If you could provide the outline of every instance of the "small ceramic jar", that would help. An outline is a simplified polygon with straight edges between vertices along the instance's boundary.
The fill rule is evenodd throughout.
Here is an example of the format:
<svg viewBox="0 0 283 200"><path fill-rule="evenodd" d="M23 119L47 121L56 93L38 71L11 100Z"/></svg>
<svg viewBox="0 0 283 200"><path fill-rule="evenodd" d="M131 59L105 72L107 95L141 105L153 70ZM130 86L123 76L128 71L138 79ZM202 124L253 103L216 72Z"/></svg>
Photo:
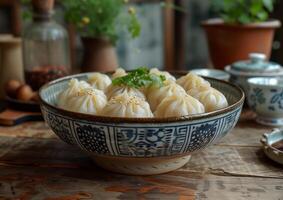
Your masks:
<svg viewBox="0 0 283 200"><path fill-rule="evenodd" d="M261 124L273 126L283 126L283 78L276 78L258 77L248 79L249 89L247 97L249 106L257 115L256 121Z"/></svg>
<svg viewBox="0 0 283 200"><path fill-rule="evenodd" d="M254 77L283 77L283 67L278 64L273 62L269 62L265 61L267 57L263 54L257 53L252 53L249 55L250 59L250 60L236 62L231 65L225 67L225 71L229 73L231 75L230 78L230 82L231 82L241 87L245 92L246 96L248 95L249 86L247 82L248 79Z"/></svg>

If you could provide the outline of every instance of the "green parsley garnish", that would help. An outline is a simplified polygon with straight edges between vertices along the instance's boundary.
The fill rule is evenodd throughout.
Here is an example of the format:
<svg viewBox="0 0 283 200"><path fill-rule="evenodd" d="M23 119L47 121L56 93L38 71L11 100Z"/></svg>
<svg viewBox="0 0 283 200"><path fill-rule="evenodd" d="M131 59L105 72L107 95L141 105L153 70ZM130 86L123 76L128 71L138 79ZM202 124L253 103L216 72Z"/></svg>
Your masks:
<svg viewBox="0 0 283 200"><path fill-rule="evenodd" d="M163 82L166 80L165 76L161 75L151 74L150 73L149 69L146 67L140 67L135 70L131 71L126 75L122 77L115 78L112 82L113 85L122 85L137 89L150 86L152 85L163 86Z"/></svg>

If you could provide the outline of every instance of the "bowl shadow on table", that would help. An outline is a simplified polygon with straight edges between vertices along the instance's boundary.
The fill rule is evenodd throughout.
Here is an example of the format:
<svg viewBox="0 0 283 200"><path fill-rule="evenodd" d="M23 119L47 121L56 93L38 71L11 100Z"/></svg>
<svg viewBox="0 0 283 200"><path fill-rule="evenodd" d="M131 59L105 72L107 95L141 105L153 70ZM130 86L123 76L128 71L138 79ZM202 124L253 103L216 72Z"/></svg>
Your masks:
<svg viewBox="0 0 283 200"><path fill-rule="evenodd" d="M4 149L4 145L1 145L1 143L9 143L8 140L14 140L10 143L17 145L6 146L5 149L9 149L5 155L1 157L0 161L0 165L5 166L26 168L30 171L41 171L41 170L49 172L63 173L65 177L66 176L70 178L77 178L87 180L115 180L119 181L122 177L131 177L129 176L111 172L100 167L95 164L91 158L87 154L77 147L72 146L65 143L56 138L49 139L29 138L18 138L2 137L0 144ZM175 171L167 174L170 176L173 175L179 176L180 175L188 175L181 172ZM199 178L197 173L193 177ZM158 175L155 177L159 177Z"/></svg>
<svg viewBox="0 0 283 200"><path fill-rule="evenodd" d="M278 170L282 170L282 168L283 166L280 164L272 160L266 156L262 148L260 149L256 152L256 154L258 157L258 159L263 165L272 167L273 168L277 168Z"/></svg>
<svg viewBox="0 0 283 200"><path fill-rule="evenodd" d="M244 110L242 112L241 119L240 117L238 124L236 125L243 129L245 128L249 128L251 127L261 129L269 129L271 130L275 127L263 125L256 122L256 113L255 113L251 110L248 108L244 108ZM262 135L264 133L263 131Z"/></svg>
<svg viewBox="0 0 283 200"><path fill-rule="evenodd" d="M80 149L77 147L72 146L65 143L56 138L52 139L22 138L9 138L3 137L0 143L8 143L7 139L8 140L13 140L11 144L16 144L16 145L5 147L6 151L8 149L7 153L1 157L0 162L4 165L12 166L35 167L51 169L66 169L77 170L81 171L86 170L95 172L95 174L101 174L101 171L106 171L93 164L94 163L91 158L87 155Z"/></svg>

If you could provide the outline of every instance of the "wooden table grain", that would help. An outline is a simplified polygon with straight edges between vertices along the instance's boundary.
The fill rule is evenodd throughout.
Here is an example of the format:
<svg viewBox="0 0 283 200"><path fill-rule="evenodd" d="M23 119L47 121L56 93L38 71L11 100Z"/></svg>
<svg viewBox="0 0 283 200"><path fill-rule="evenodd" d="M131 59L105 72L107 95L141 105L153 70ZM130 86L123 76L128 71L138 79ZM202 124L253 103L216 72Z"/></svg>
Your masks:
<svg viewBox="0 0 283 200"><path fill-rule="evenodd" d="M192 155L190 162L180 169L170 173L152 176L129 176L111 173L96 166L88 156L78 149L61 142L51 131L44 122L31 122L12 127L0 127L0 200L72 200L95 199L153 199L204 200L208 199L215 200L249 200L283 200L283 167L267 159L261 149L260 138L262 134L271 130L271 128L259 125L254 122L252 113L245 111L235 129L219 143Z"/></svg>

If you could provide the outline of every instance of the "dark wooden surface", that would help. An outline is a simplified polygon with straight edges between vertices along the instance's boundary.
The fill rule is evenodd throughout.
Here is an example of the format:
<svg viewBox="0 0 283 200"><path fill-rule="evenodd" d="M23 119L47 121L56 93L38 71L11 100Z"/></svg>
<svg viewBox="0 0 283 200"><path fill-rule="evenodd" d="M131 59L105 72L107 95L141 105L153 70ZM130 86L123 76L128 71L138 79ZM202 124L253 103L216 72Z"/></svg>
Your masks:
<svg viewBox="0 0 283 200"><path fill-rule="evenodd" d="M245 200L249 199L256 200L283 200L283 167L264 157L259 140L262 134L271 130L271 128L258 125L251 119L255 116L246 111L242 116L240 121L235 129L219 143L193 155L191 161L181 169L167 174L151 176L127 176L112 173L96 167L90 158L78 149L61 142L43 122L31 122L12 127L0 127L0 199L37 200L69 200L92 199L175 199L182 200L186 199Z"/></svg>

